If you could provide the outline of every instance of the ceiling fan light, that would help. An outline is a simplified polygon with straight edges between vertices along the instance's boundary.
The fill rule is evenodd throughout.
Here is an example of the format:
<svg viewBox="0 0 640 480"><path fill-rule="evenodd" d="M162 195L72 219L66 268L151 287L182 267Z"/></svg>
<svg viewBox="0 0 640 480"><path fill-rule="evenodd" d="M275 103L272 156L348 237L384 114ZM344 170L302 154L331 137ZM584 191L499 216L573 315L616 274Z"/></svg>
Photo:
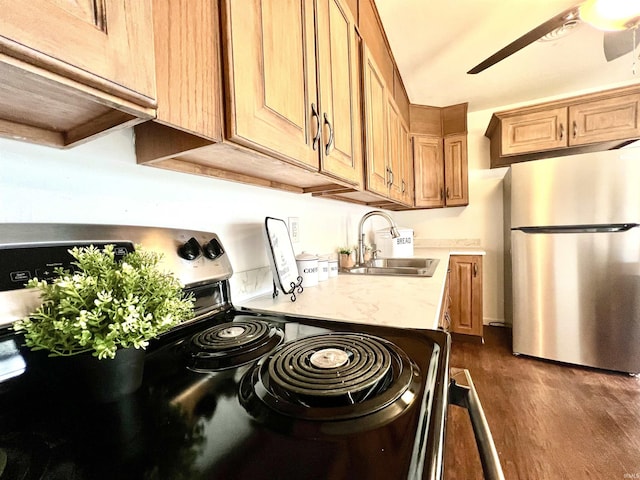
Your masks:
<svg viewBox="0 0 640 480"><path fill-rule="evenodd" d="M586 0L579 8L580 14L580 18L594 27L600 30L610 31L626 29L636 24L640 18L640 0Z"/></svg>

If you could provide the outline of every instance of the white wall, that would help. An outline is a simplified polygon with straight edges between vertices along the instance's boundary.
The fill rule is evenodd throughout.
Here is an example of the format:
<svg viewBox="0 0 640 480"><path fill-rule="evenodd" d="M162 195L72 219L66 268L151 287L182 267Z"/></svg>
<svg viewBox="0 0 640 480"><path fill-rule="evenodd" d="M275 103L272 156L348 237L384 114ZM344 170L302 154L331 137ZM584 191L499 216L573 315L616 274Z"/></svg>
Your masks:
<svg viewBox="0 0 640 480"><path fill-rule="evenodd" d="M230 256L235 273L268 267L262 232L265 216L278 218L299 217L301 241L293 246L297 253L303 250L322 254L336 251L340 245L355 245L359 218L371 208L329 200L162 170L136 164L132 129L126 129L69 150L59 150L0 138L0 222L101 223L164 226L216 232L221 238ZM250 287L265 290L264 282Z"/></svg>

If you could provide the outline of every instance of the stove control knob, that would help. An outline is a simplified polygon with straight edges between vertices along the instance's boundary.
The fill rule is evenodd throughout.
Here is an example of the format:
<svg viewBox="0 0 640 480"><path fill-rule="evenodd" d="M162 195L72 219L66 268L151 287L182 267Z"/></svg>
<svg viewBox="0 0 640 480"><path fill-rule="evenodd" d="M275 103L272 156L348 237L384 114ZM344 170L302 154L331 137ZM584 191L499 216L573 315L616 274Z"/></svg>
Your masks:
<svg viewBox="0 0 640 480"><path fill-rule="evenodd" d="M196 239L193 237L188 240L188 241L178 248L178 255L182 258L188 260L194 260L199 257L202 251L200 245Z"/></svg>
<svg viewBox="0 0 640 480"><path fill-rule="evenodd" d="M203 249L204 251L204 255L208 258L212 260L218 257L224 253L224 251L221 245L217 239L214 238L204 245Z"/></svg>

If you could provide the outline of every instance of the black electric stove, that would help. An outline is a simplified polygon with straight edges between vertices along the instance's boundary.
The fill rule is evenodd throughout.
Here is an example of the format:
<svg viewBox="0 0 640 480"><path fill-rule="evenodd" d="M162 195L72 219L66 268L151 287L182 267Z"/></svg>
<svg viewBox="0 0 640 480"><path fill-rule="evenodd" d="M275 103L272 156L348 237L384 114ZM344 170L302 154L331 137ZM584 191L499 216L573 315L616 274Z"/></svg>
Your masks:
<svg viewBox="0 0 640 480"><path fill-rule="evenodd" d="M8 224L0 225L0 282L5 326L0 329L0 479L162 479L441 478L448 390L449 335L443 332L392 328L295 317L266 315L234 309L229 295L230 264L218 236L211 233L140 227ZM197 297L194 319L152 342L147 352L142 386L134 393L108 403L97 402L57 385L32 368L32 355L9 327L12 318L33 307L33 300L17 284L55 265L67 265L66 250L72 245L117 243L127 249L138 244L164 253L166 263Z"/></svg>

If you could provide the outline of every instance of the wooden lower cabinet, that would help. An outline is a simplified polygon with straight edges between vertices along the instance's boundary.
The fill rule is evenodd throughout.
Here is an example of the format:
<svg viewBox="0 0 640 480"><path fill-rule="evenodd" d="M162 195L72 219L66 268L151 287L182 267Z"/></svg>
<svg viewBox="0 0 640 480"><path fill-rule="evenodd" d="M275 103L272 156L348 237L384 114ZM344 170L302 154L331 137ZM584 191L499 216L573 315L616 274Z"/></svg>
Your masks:
<svg viewBox="0 0 640 480"><path fill-rule="evenodd" d="M450 275L449 282L450 304L449 309L451 320L450 332L483 337L483 308L482 255L451 255L449 265Z"/></svg>

